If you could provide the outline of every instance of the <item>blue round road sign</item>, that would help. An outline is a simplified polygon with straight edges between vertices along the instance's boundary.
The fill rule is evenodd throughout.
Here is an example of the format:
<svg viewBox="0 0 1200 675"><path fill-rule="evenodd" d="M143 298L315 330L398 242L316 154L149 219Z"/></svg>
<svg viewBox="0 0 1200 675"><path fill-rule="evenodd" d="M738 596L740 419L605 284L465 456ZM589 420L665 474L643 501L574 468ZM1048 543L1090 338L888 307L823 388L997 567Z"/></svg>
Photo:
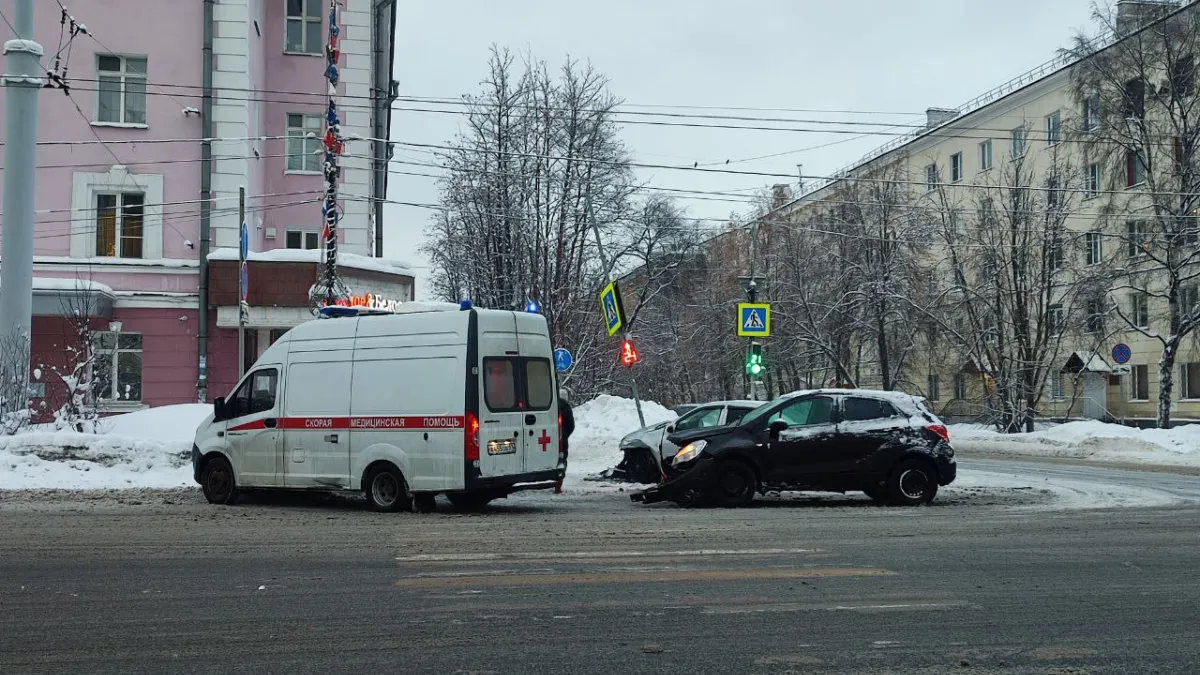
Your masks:
<svg viewBox="0 0 1200 675"><path fill-rule="evenodd" d="M1112 357L1115 362L1122 365L1128 362L1131 357L1131 348L1127 345L1123 343L1117 343L1112 349Z"/></svg>
<svg viewBox="0 0 1200 675"><path fill-rule="evenodd" d="M554 350L554 357L556 368L559 372L566 372L573 366L573 356L566 348L558 348Z"/></svg>
<svg viewBox="0 0 1200 675"><path fill-rule="evenodd" d="M247 223L243 222L240 229L240 256L242 260L248 259L248 228Z"/></svg>

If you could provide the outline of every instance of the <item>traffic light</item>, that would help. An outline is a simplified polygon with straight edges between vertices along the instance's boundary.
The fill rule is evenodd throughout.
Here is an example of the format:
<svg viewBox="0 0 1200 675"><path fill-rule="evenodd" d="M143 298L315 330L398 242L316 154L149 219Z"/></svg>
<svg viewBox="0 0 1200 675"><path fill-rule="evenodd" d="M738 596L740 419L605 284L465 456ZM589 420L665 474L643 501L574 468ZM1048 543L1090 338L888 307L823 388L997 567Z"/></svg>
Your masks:
<svg viewBox="0 0 1200 675"><path fill-rule="evenodd" d="M763 370L762 353L762 344L755 342L751 342L746 367L747 373L753 377L757 377L761 375Z"/></svg>
<svg viewBox="0 0 1200 675"><path fill-rule="evenodd" d="M621 342L621 351L620 360L622 364L627 367L631 367L639 361L639 355L631 340L626 339Z"/></svg>

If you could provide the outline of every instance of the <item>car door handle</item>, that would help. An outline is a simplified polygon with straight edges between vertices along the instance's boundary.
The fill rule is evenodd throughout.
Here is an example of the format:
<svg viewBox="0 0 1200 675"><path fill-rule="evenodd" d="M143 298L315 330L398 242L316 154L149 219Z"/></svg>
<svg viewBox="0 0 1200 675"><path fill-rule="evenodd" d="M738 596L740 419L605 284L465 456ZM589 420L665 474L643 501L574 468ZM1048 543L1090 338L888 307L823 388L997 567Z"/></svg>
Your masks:
<svg viewBox="0 0 1200 675"><path fill-rule="evenodd" d="M277 420L273 418L270 418L262 420L265 428L273 429L277 427Z"/></svg>
<svg viewBox="0 0 1200 675"><path fill-rule="evenodd" d="M337 434L330 434L325 436L325 442L335 444L339 443Z"/></svg>
<svg viewBox="0 0 1200 675"><path fill-rule="evenodd" d="M527 414L524 420L526 425L531 425L536 424L537 419L535 415L531 414Z"/></svg>

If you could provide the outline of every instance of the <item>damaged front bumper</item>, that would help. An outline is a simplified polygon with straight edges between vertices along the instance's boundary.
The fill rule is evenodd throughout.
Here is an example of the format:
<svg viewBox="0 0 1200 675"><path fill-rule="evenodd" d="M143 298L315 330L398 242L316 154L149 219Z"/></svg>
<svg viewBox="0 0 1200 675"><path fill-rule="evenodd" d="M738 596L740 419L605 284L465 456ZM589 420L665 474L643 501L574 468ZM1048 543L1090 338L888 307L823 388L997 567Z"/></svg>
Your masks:
<svg viewBox="0 0 1200 675"><path fill-rule="evenodd" d="M703 455L680 468L666 468L668 475L665 481L651 488L630 494L631 501L646 504L668 501L683 501L694 495L706 492L717 474L713 469L716 463L712 458Z"/></svg>

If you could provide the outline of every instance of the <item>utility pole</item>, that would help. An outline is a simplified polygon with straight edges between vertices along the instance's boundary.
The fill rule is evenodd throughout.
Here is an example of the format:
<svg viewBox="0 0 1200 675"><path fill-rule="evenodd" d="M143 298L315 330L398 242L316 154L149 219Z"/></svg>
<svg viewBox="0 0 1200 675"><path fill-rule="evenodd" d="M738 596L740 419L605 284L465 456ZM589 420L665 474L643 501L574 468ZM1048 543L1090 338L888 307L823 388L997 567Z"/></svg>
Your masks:
<svg viewBox="0 0 1200 675"><path fill-rule="evenodd" d="M591 186L589 181L585 194L585 205L588 218L594 234L602 267L605 272L605 282L612 283L611 269L605 253L599 229L595 219L591 195ZM646 425L637 386L636 377L630 367L631 389L638 415L640 425L643 429ZM623 327L623 339L630 339L628 329Z"/></svg>
<svg viewBox="0 0 1200 675"><path fill-rule="evenodd" d="M40 63L43 47L33 40L34 0L15 0L14 36L4 44L5 71L1 79L6 89L3 218L3 239L0 258L0 338L13 338L22 345L23 354L14 354L15 362L24 364L23 372L29 372L32 319L32 274L34 243L34 208L38 94L43 85Z"/></svg>

